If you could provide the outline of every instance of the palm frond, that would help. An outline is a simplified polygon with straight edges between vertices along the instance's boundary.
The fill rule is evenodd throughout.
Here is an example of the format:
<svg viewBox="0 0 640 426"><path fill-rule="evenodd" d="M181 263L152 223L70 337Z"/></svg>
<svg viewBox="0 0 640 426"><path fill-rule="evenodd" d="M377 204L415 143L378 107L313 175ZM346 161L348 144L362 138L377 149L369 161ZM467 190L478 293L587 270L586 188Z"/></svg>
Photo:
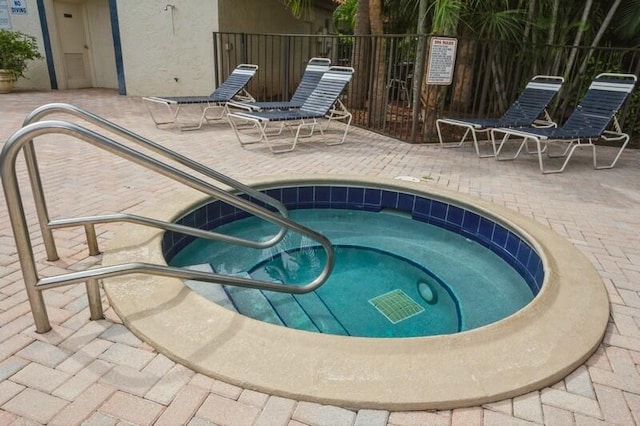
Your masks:
<svg viewBox="0 0 640 426"><path fill-rule="evenodd" d="M618 9L614 16L612 28L615 35L625 40L629 40L640 36L640 0L626 0Z"/></svg>
<svg viewBox="0 0 640 426"><path fill-rule="evenodd" d="M284 0L285 7L290 10L293 15L297 18L307 18L310 16L312 7L312 0Z"/></svg>

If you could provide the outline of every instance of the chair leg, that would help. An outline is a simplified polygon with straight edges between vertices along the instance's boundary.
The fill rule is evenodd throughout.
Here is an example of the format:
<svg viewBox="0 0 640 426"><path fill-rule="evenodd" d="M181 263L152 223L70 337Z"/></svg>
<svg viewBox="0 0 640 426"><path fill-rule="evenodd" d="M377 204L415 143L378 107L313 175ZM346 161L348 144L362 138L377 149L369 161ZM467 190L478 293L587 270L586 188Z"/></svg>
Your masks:
<svg viewBox="0 0 640 426"><path fill-rule="evenodd" d="M184 124L177 121L179 129L182 131L186 131L197 130L201 128L203 124L204 121L202 117L194 124Z"/></svg>
<svg viewBox="0 0 640 426"><path fill-rule="evenodd" d="M241 146L260 142L266 139L266 135L263 127L267 127L265 122L263 126L259 120L251 118L240 116L233 114L228 114L227 119L232 128L237 139ZM246 137L246 133L240 131L238 127L239 123L245 124L250 123L249 129L253 129L257 132L257 137L249 138Z"/></svg>
<svg viewBox="0 0 640 426"><path fill-rule="evenodd" d="M229 109L226 104L222 105L217 104L207 103L206 106L201 105L202 112L198 121L194 123L178 123L180 130L184 131L188 131L195 130L202 128L205 122L209 123L213 121L217 121L222 119L229 113ZM207 115L209 111L217 108L222 109L218 115L211 116Z"/></svg>
<svg viewBox="0 0 640 426"><path fill-rule="evenodd" d="M329 146L341 144L345 142L348 131L349 130L352 119L352 114L347 112L345 116L340 118L340 120L347 118L347 120L345 124L345 129L342 135L341 139L335 142L325 141L325 144Z"/></svg>
<svg viewBox="0 0 640 426"><path fill-rule="evenodd" d="M480 142L477 137L477 133L487 133L487 137L486 141L488 145L491 141L489 135L490 129L478 129L473 127L473 126L462 123L452 123L442 119L438 119L436 122L436 128L440 144L442 148L446 148L461 147L467 139L470 133L471 134L474 147L476 153L479 158L489 158L495 156L495 152L488 154L480 154ZM448 124L452 126L462 127L466 129L466 130L459 142L447 143L443 141L441 125L443 124Z"/></svg>
<svg viewBox="0 0 640 426"><path fill-rule="evenodd" d="M595 157L596 153L595 146L590 140L588 144L573 143L570 147L567 154L565 159L562 165L559 169L551 170L546 170L542 169L542 164L541 167L541 171L545 174L559 173L563 172L576 149L586 147L591 147L594 158L594 165L595 163ZM540 159L542 155L540 152Z"/></svg>
<svg viewBox="0 0 640 426"><path fill-rule="evenodd" d="M473 127L460 124L459 127L465 127L466 131L459 142L450 143L446 143L443 141L441 129L441 124L447 124L454 125L440 119L436 120L436 121L436 127L438 135L441 148L461 147L464 143L469 133L474 131Z"/></svg>
<svg viewBox="0 0 640 426"><path fill-rule="evenodd" d="M614 159L609 165L603 166L597 166L596 153L595 144L594 147L594 156L593 160L594 168L598 170L605 169L609 169L614 167L619 159L622 153L629 141L629 135L627 134L623 134L622 136L622 140L625 140L624 141L621 147L618 151Z"/></svg>
<svg viewBox="0 0 640 426"><path fill-rule="evenodd" d="M522 149L526 147L526 152L529 153L528 142L531 139L536 145L536 151L538 158L539 168L542 174L557 173L563 171L566 165L566 161L561 169L557 170L545 170L544 165L543 159L543 155L547 149L547 145L545 142L544 147L541 140L537 137L525 137L520 146L514 158L518 156L521 153Z"/></svg>
<svg viewBox="0 0 640 426"><path fill-rule="evenodd" d="M551 153L551 149L550 145L548 151L547 149L547 154L548 158L562 158L566 156L567 154L572 148L576 143L576 141L574 140L569 140L571 141L567 141L567 145L563 152L560 154L553 154Z"/></svg>
<svg viewBox="0 0 640 426"><path fill-rule="evenodd" d="M220 120L224 118L229 112L229 108L227 104L221 105L211 104L205 107L203 111L202 118L208 122ZM216 108L221 108L219 115L209 116L207 115L208 111Z"/></svg>
<svg viewBox="0 0 640 426"><path fill-rule="evenodd" d="M329 125L327 124L324 128L314 118L312 123L307 123L303 120L295 126L288 126L291 133L291 137L296 139L303 138L307 138L312 137L314 132L317 127L321 134L324 135L324 131L328 129ZM303 127L309 127L309 133L299 134Z"/></svg>
<svg viewBox="0 0 640 426"><path fill-rule="evenodd" d="M495 157L496 154L494 149L493 153L487 154L481 154L480 151L479 142L477 138L477 133L479 133L474 130L470 130L473 137L473 141L475 150L478 157L481 158L488 158ZM487 137L486 141L488 145L490 141L491 142L489 137ZM488 130L483 130L483 132L488 132Z"/></svg>
<svg viewBox="0 0 640 426"><path fill-rule="evenodd" d="M278 128L274 131L267 131L269 130L265 127L264 131L266 132L264 133L270 136L280 136L285 128L285 122L281 122Z"/></svg>
<svg viewBox="0 0 640 426"><path fill-rule="evenodd" d="M528 144L529 137L525 137L521 142L516 152L513 156L509 157L499 157L500 154L504 145L509 139L511 135L510 133L504 133L504 136L496 150L495 143L495 134L496 132L492 130L491 133L491 138L496 160L501 161L513 160L519 156L525 146L527 146L528 151ZM541 154L541 146L537 142L538 149L535 153ZM536 138L530 138L534 140L540 141Z"/></svg>
<svg viewBox="0 0 640 426"><path fill-rule="evenodd" d="M150 98L142 98L143 103L155 125L158 126L176 123L177 117L180 111L180 105L178 104L175 109L171 109L171 104L165 100ZM172 118L165 120L160 120L157 115L151 105L158 105L160 109L167 109L167 115Z"/></svg>
<svg viewBox="0 0 640 426"><path fill-rule="evenodd" d="M330 110L326 117L327 119L326 125L322 127L322 130L327 131L330 127L333 121L340 121L352 115L346 108L339 98L334 105Z"/></svg>

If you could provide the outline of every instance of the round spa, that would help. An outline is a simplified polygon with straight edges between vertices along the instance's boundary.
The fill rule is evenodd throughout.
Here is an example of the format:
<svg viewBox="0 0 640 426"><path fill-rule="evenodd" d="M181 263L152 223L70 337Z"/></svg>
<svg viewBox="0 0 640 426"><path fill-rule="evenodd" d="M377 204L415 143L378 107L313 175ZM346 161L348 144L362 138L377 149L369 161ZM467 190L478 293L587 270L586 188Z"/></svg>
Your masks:
<svg viewBox="0 0 640 426"><path fill-rule="evenodd" d="M291 218L327 236L335 247L336 263L328 282L310 294L295 295L159 277L139 276L105 280L105 289L114 309L132 331L169 357L200 372L237 385L290 398L358 408L410 409L441 409L474 405L518 395L555 383L585 361L602 339L610 311L604 286L591 264L569 243L545 227L510 210L464 195L443 190L430 184L391 180L317 176L310 178L265 178L250 184L286 204ZM278 245L262 251L127 225L119 232L104 259L105 265L135 261L161 263L294 285L307 283L323 267L323 252L312 242L288 233ZM278 228L222 202L185 193L174 196L153 216L240 237L262 239L274 234Z"/></svg>

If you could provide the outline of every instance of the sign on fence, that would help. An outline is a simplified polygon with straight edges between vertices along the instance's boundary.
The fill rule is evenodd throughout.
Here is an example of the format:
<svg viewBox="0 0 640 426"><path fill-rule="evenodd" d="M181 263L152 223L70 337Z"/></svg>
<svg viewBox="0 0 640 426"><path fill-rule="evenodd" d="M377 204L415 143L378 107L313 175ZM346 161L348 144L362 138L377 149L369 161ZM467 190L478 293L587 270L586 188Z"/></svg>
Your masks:
<svg viewBox="0 0 640 426"><path fill-rule="evenodd" d="M452 83L457 46L457 39L453 38L432 37L429 53L426 84L437 85L449 85Z"/></svg>

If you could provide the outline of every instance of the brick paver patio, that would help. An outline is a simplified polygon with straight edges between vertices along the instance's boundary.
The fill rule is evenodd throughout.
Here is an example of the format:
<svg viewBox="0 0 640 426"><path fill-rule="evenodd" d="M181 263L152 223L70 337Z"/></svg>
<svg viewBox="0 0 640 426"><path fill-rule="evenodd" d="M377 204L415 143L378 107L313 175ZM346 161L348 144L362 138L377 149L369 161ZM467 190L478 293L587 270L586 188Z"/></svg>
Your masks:
<svg viewBox="0 0 640 426"><path fill-rule="evenodd" d="M534 425L640 425L640 151L626 150L615 170L593 171L589 156L578 153L563 175L541 175L533 158L507 162L477 158L470 147L443 150L434 145L411 145L359 129L351 131L344 145L328 147L321 143L304 143L293 153L274 156L263 146L239 147L226 123L214 124L195 132L156 129L138 98L119 96L109 89L51 92L22 92L0 95L0 141L4 142L20 127L25 115L40 105L53 102L67 102L89 110L239 180L254 176L305 172L393 177L406 174L424 179L427 185L439 185L503 205L545 224L569 240L589 258L602 277L611 299L611 320L604 342L590 359L562 381L549 388L483 406L444 411L396 412L346 409L271 396L205 377L169 360L126 330L105 301L106 319L90 323L84 285L64 287L44 292L53 331L42 335L35 333L4 200L0 206L0 425L73 424L104 425L126 424L199 425ZM179 185L98 149L62 135L50 135L36 143L51 218L61 218L122 211L137 213L155 204ZM17 160L38 265L42 275L87 268L100 262L100 257L89 257L82 228L55 231L61 261L46 262L22 159ZM107 250L117 223L97 227L101 248ZM77 122L68 116L54 117Z"/></svg>

